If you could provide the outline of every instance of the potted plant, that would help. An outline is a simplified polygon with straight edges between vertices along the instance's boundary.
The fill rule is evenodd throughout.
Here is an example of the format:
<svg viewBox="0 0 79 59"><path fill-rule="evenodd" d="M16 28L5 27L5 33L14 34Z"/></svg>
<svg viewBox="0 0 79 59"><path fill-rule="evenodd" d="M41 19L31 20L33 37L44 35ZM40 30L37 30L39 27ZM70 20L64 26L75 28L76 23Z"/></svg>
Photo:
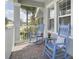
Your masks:
<svg viewBox="0 0 79 59"><path fill-rule="evenodd" d="M52 33L48 32L48 42L51 42L51 34Z"/></svg>
<svg viewBox="0 0 79 59"><path fill-rule="evenodd" d="M51 38L51 34L52 33L48 32L48 38Z"/></svg>

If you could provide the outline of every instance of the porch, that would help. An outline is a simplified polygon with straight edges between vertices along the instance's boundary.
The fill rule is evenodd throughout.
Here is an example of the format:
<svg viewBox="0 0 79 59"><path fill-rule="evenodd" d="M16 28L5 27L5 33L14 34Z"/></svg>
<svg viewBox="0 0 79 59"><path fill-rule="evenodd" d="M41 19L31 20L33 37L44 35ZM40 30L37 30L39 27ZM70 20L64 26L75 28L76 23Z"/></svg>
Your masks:
<svg viewBox="0 0 79 59"><path fill-rule="evenodd" d="M37 45L36 43L36 39L35 35L34 37L28 37L32 35L28 33L30 33L30 32L34 34L35 33L37 33L36 27L37 29L40 24L44 24L44 31L42 32L43 34L43 39L47 37L48 37L48 32L55 33L55 34L58 33L59 27L59 25L63 24L65 25L69 24L70 25L69 32L70 32L69 35L67 51L68 57L70 59L72 59L73 55L73 45L72 30L72 17L71 13L72 15L71 11L72 12L71 8L72 10L72 5L71 1L73 0L13 0L9 2L12 2L13 6L14 15L13 22L14 26L10 27L12 28L7 28L5 29L6 33L6 59L9 59L10 56L10 59L49 59L48 56L44 55L41 54L43 54L44 46L45 48L44 44L46 43L42 42L41 44ZM22 34L20 31L20 27L25 27L21 29L23 29L23 30ZM24 11L22 12L27 14L23 15L21 12L22 8ZM35 8L34 9L32 9L31 14L29 11L30 10L31 10L30 8ZM29 19L29 15L31 15L31 20ZM24 21L26 22L22 22L23 18L25 19ZM23 35L23 38L20 36ZM33 29L34 27L34 31ZM64 5L65 4L67 5ZM22 40L23 39L25 40Z"/></svg>

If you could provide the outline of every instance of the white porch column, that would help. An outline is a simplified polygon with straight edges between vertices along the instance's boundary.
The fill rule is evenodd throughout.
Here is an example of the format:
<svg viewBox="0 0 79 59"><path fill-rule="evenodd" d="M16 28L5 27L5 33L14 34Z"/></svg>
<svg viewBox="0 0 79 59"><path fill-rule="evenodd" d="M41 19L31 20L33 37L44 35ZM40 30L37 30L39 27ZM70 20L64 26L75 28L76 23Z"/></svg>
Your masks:
<svg viewBox="0 0 79 59"><path fill-rule="evenodd" d="M44 20L43 20L45 25L44 28L44 37L47 37L48 27L48 9L45 7L43 10L44 15L43 13Z"/></svg>
<svg viewBox="0 0 79 59"><path fill-rule="evenodd" d="M71 0L71 38L73 35L73 0Z"/></svg>
<svg viewBox="0 0 79 59"><path fill-rule="evenodd" d="M20 38L20 30L19 32L20 24L20 4L18 3L14 3L14 21L15 33L15 43L19 42Z"/></svg>
<svg viewBox="0 0 79 59"><path fill-rule="evenodd" d="M57 30L57 7L56 0L54 0L54 15L55 13L54 18L54 31L56 34Z"/></svg>

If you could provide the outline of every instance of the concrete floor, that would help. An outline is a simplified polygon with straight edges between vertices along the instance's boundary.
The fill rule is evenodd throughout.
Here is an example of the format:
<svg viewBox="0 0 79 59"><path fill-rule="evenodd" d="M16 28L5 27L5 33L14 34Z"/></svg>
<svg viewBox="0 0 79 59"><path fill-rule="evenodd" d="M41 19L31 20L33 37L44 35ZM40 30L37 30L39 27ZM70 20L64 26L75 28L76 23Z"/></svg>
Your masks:
<svg viewBox="0 0 79 59"><path fill-rule="evenodd" d="M50 59L45 55L43 55L44 45L45 44L36 45L38 44L32 43L28 43L24 42L26 43L17 44L12 52L11 57L10 55L10 59ZM70 58L72 57L70 55L68 59L72 59L74 58ZM59 56L59 58L60 58L60 57Z"/></svg>
<svg viewBox="0 0 79 59"><path fill-rule="evenodd" d="M43 44L39 45L37 45L33 43L25 43L27 44L22 44L15 47L10 58L11 59L50 59L46 56L43 56L44 45Z"/></svg>

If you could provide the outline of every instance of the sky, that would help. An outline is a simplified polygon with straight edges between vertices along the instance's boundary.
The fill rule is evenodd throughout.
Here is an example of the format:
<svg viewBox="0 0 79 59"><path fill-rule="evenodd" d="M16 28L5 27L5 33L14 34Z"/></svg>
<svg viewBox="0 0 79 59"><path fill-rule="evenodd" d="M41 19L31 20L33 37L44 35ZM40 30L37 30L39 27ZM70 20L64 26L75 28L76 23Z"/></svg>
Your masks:
<svg viewBox="0 0 79 59"><path fill-rule="evenodd" d="M6 17L11 20L13 20L13 16L14 12L13 13L14 6L13 8L13 3L12 3L8 1L6 1L5 6L5 17Z"/></svg>
<svg viewBox="0 0 79 59"><path fill-rule="evenodd" d="M26 22L27 17L26 16L26 11L21 8L20 9L20 19L24 22Z"/></svg>
<svg viewBox="0 0 79 59"><path fill-rule="evenodd" d="M23 10L25 9L20 8L20 19L24 22L28 21L27 20L27 14L26 16L27 12L28 11ZM32 15L31 11L30 13L29 11L28 18L29 20Z"/></svg>

